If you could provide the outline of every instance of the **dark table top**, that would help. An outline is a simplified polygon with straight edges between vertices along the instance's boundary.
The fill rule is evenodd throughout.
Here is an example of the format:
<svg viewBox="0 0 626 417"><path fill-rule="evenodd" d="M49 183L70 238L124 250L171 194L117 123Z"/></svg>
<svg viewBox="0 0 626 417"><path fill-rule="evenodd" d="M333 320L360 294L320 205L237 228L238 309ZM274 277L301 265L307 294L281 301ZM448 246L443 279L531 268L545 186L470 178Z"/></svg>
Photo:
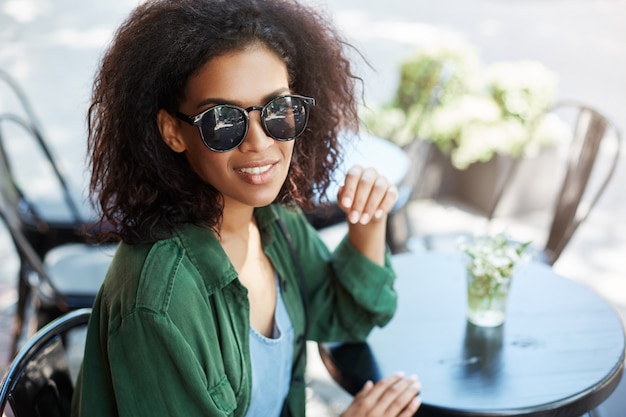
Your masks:
<svg viewBox="0 0 626 417"><path fill-rule="evenodd" d="M620 379L623 368L625 341L622 323L618 315L607 302L583 285L558 275L547 265L536 263L522 264L514 275L505 324L494 328L482 328L469 324L466 319L465 271L462 256L457 253L430 253L421 254L404 254L393 257L398 277L396 286L399 296L397 313L386 327L373 330L366 344L328 345L321 348L330 350L332 363L327 363L333 376L350 391L355 392L367 379L402 371L406 374L417 374L421 380L423 405L417 415L456 416L578 416L596 407L612 392Z"/></svg>

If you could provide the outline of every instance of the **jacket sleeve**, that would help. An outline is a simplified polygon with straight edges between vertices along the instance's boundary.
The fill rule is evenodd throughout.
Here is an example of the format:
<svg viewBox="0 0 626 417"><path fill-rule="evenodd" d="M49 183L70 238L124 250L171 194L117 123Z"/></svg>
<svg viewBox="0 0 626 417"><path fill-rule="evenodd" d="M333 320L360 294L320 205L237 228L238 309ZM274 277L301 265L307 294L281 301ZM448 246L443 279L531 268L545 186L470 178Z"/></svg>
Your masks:
<svg viewBox="0 0 626 417"><path fill-rule="evenodd" d="M209 387L207 383L207 378L191 347L183 336L167 315L148 311L139 310L126 317L118 330L110 336L109 347L110 369L119 416L133 417L166 415L171 416L229 416L237 406L234 391L225 376Z"/></svg>
<svg viewBox="0 0 626 417"><path fill-rule="evenodd" d="M81 371L73 399L73 416L98 417L185 416L221 417L244 415L250 396L249 362L242 342L248 334L246 299L245 289L222 271L230 271L230 264L222 266L221 262L208 262L215 270L205 266L201 277L195 258L190 257L185 245L177 238L141 248L127 245L124 252L118 251L92 310ZM201 229L194 229L197 235L186 234L191 243L212 235ZM221 282L210 293L207 289L206 282ZM207 258L214 258L209 250ZM199 253L208 253L203 248Z"/></svg>
<svg viewBox="0 0 626 417"><path fill-rule="evenodd" d="M389 253L385 254L385 266L380 266L359 253L345 237L332 254L303 215L285 210L280 213L291 233L303 266L310 308L309 339L320 342L327 341L360 341L365 339L374 326L384 326L392 317L397 305L397 296L393 286L395 274L392 268Z"/></svg>

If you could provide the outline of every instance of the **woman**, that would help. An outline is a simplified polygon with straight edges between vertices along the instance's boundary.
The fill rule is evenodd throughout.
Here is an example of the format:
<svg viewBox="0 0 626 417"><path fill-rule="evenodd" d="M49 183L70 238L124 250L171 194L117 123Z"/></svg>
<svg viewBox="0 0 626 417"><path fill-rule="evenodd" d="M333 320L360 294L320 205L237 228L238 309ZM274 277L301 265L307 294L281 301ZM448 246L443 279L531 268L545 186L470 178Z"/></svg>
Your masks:
<svg viewBox="0 0 626 417"><path fill-rule="evenodd" d="M108 227L100 238L122 240L92 311L84 358L73 404L74 416L252 416L305 415L304 350L306 338L319 341L363 340L374 325L384 326L395 310L394 275L384 250L385 220L396 199L396 189L373 169L351 168L337 198L349 221L349 233L332 255L299 211L312 206L315 194L324 191L340 156L336 137L340 130L357 128L353 70L342 52L344 44L321 14L290 0L169 0L147 2L136 9L117 32L97 74L89 116L89 146L92 175L90 189ZM420 404L417 378L392 375L376 383L368 382L343 415L413 415Z"/></svg>

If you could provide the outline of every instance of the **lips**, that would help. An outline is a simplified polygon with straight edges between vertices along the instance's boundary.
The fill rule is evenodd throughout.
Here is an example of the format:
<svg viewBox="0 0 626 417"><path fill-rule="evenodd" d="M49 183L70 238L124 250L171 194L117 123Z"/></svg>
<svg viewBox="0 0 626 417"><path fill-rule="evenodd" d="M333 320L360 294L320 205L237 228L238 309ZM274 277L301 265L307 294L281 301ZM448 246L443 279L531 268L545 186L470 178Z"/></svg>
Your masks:
<svg viewBox="0 0 626 417"><path fill-rule="evenodd" d="M255 163L248 163L247 166L236 168L236 171L240 177L246 182L252 185L260 185L267 184L273 181L275 177L278 162L265 160L266 161L259 161Z"/></svg>

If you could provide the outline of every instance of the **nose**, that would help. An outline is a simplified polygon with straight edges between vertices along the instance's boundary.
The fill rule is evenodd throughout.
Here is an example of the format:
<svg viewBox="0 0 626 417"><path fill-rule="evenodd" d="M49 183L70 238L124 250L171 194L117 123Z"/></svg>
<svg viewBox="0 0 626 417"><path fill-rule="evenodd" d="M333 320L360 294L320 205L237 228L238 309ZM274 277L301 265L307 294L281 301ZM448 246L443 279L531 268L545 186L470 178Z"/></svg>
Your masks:
<svg viewBox="0 0 626 417"><path fill-rule="evenodd" d="M247 134L239 148L243 152L258 152L263 150L272 145L274 141L271 137L267 135L261 121L261 108L253 108L248 110L249 118L249 124Z"/></svg>

